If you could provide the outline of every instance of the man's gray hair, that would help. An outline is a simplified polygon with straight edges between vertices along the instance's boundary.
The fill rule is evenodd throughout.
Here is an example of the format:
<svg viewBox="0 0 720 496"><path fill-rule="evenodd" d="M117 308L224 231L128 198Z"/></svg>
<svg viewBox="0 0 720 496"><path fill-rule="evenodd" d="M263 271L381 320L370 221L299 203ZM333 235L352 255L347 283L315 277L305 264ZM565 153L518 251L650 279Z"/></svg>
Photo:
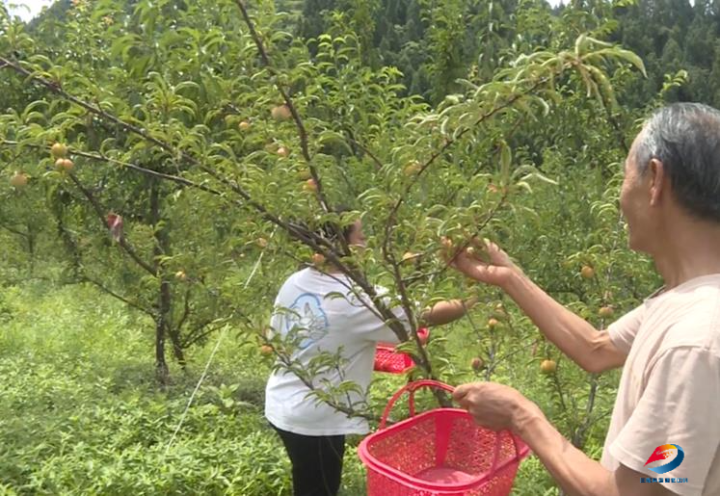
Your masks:
<svg viewBox="0 0 720 496"><path fill-rule="evenodd" d="M704 104L692 103L677 103L659 109L647 120L637 144L635 157L640 173L645 173L651 160L655 158L662 162L670 180L677 201L692 214L699 218L720 222L720 111Z"/></svg>

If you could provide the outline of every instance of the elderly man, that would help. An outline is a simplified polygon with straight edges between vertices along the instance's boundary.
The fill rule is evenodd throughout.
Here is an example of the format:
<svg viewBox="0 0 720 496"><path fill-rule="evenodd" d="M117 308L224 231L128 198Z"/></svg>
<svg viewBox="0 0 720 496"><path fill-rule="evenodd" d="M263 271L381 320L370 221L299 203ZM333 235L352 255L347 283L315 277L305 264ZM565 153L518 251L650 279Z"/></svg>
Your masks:
<svg viewBox="0 0 720 496"><path fill-rule="evenodd" d="M637 137L625 162L625 175L619 203L628 225L630 249L649 254L666 285L602 333L552 299L521 272L501 249L491 243L486 244L488 264L462 253L455 261L455 267L473 279L503 288L547 337L582 368L595 373L622 366L623 371L601 462L596 462L571 445L546 419L538 407L512 388L493 383L474 383L458 387L453 398L481 424L496 429L510 428L524 439L566 493L586 495L720 495L720 112L705 105L685 103L672 105L653 113ZM652 472L647 467L665 466Z"/></svg>

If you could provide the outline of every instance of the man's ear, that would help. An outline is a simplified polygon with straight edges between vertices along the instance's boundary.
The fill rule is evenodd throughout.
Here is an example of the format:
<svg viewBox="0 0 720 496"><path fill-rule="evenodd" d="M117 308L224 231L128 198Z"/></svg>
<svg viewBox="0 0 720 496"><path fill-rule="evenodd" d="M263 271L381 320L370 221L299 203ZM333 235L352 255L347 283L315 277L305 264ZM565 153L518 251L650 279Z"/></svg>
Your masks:
<svg viewBox="0 0 720 496"><path fill-rule="evenodd" d="M647 175L650 182L650 202L651 206L655 206L659 205L660 199L667 189L667 185L665 183L667 176L664 165L660 160L653 158L648 165Z"/></svg>

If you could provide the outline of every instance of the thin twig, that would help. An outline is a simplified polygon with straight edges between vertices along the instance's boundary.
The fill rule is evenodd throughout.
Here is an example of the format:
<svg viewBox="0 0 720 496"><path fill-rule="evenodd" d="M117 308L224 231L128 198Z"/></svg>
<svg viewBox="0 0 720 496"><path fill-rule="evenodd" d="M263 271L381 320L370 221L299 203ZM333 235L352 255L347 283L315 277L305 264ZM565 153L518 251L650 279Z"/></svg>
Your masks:
<svg viewBox="0 0 720 496"><path fill-rule="evenodd" d="M82 274L80 279L88 282L92 284L107 294L131 307L136 309L152 317L156 317L156 313L153 311L143 307L143 306L126 298L103 285L103 284L84 274Z"/></svg>

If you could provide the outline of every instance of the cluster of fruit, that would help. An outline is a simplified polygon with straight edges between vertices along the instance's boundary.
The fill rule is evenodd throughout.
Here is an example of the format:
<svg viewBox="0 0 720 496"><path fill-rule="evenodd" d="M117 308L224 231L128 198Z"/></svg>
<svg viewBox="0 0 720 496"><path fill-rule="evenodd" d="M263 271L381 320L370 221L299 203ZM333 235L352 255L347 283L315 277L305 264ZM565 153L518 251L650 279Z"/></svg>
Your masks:
<svg viewBox="0 0 720 496"><path fill-rule="evenodd" d="M55 161L55 166L58 171L69 173L74 167L74 163L71 159L67 158L68 150L67 145L57 142L51 146L51 154ZM30 177L25 173L21 171L17 171L10 177L10 185L17 189L21 189L27 185Z"/></svg>
<svg viewBox="0 0 720 496"><path fill-rule="evenodd" d="M74 162L67 157L68 150L67 146L61 143L56 143L51 146L51 152L52 156L56 159L55 164L56 169L60 171L69 172L74 168Z"/></svg>

